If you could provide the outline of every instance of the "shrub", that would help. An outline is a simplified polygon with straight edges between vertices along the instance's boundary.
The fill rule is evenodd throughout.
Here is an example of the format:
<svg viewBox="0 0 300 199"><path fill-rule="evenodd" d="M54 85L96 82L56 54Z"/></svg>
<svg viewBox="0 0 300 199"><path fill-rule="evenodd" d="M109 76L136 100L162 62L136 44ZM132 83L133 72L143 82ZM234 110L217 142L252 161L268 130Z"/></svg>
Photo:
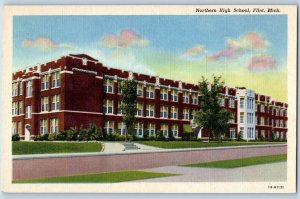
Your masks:
<svg viewBox="0 0 300 199"><path fill-rule="evenodd" d="M65 131L61 131L61 132L57 134L56 140L64 141L67 140L67 132Z"/></svg>
<svg viewBox="0 0 300 199"><path fill-rule="evenodd" d="M162 131L158 130L156 133L156 140L159 141L165 141L166 140L165 136L164 136Z"/></svg>
<svg viewBox="0 0 300 199"><path fill-rule="evenodd" d="M149 139L147 140L152 141L156 140L156 137L154 136L149 136Z"/></svg>
<svg viewBox="0 0 300 199"><path fill-rule="evenodd" d="M42 141L42 139L41 135L38 135L34 137L34 141Z"/></svg>
<svg viewBox="0 0 300 199"><path fill-rule="evenodd" d="M108 133L107 136L107 141L115 141L116 139L116 134L112 133Z"/></svg>
<svg viewBox="0 0 300 199"><path fill-rule="evenodd" d="M49 133L48 140L48 141L52 141L57 140L57 135L59 134L55 133L51 133L50 135Z"/></svg>
<svg viewBox="0 0 300 199"><path fill-rule="evenodd" d="M275 138L274 132L271 132L269 137L269 141L272 142L276 139Z"/></svg>
<svg viewBox="0 0 300 199"><path fill-rule="evenodd" d="M19 134L16 134L12 135L12 141L20 141L20 137Z"/></svg>
<svg viewBox="0 0 300 199"><path fill-rule="evenodd" d="M197 139L196 135L193 133L189 133L185 132L182 137L182 140L187 141L196 141Z"/></svg>
<svg viewBox="0 0 300 199"><path fill-rule="evenodd" d="M48 141L49 134L47 133L42 135L41 136L41 140L44 141Z"/></svg>
<svg viewBox="0 0 300 199"><path fill-rule="evenodd" d="M172 132L170 130L168 133L168 140L170 141L174 141L175 139L175 138Z"/></svg>
<svg viewBox="0 0 300 199"><path fill-rule="evenodd" d="M238 133L237 140L238 141L245 141L243 138L243 133L241 131Z"/></svg>
<svg viewBox="0 0 300 199"><path fill-rule="evenodd" d="M265 136L263 135L261 135L261 141L265 141Z"/></svg>
<svg viewBox="0 0 300 199"><path fill-rule="evenodd" d="M115 134L115 140L118 141L125 141L125 135Z"/></svg>
<svg viewBox="0 0 300 199"><path fill-rule="evenodd" d="M146 130L144 130L143 137L144 140L149 140L149 132Z"/></svg>

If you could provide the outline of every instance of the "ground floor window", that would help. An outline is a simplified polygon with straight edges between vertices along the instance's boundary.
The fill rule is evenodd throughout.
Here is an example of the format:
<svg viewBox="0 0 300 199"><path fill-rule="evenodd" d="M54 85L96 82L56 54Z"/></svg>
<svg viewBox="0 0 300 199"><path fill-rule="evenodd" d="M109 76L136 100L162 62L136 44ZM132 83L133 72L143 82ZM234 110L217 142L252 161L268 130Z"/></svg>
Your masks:
<svg viewBox="0 0 300 199"><path fill-rule="evenodd" d="M107 134L112 134L114 129L114 122L110 121L106 121L105 124L104 129Z"/></svg>
<svg viewBox="0 0 300 199"><path fill-rule="evenodd" d="M125 135L126 134L126 130L125 125L123 122L119 122L118 125L118 133L122 135Z"/></svg>
<svg viewBox="0 0 300 199"><path fill-rule="evenodd" d="M235 139L236 136L235 135L236 133L235 128L230 128L230 137L231 139Z"/></svg>
<svg viewBox="0 0 300 199"><path fill-rule="evenodd" d="M171 133L172 133L174 137L178 137L178 125L172 125L171 129Z"/></svg>
<svg viewBox="0 0 300 199"><path fill-rule="evenodd" d="M40 134L43 134L41 135L46 134L48 133L48 120L47 119L44 119L40 120Z"/></svg>
<svg viewBox="0 0 300 199"><path fill-rule="evenodd" d="M149 123L147 129L149 136L155 136L155 124L153 123Z"/></svg>
<svg viewBox="0 0 300 199"><path fill-rule="evenodd" d="M58 118L52 118L50 124L51 122L51 133L58 133L59 131Z"/></svg>
<svg viewBox="0 0 300 199"><path fill-rule="evenodd" d="M18 122L18 134L21 135L22 135L22 122Z"/></svg>
<svg viewBox="0 0 300 199"><path fill-rule="evenodd" d="M161 126L161 130L163 133L164 137L168 137L168 125L166 124L162 124Z"/></svg>
<svg viewBox="0 0 300 199"><path fill-rule="evenodd" d="M16 124L17 126L16 122L13 122L12 125L12 135L15 135L17 133L17 129Z"/></svg>
<svg viewBox="0 0 300 199"><path fill-rule="evenodd" d="M261 130L261 138L265 138L265 130Z"/></svg>
<svg viewBox="0 0 300 199"><path fill-rule="evenodd" d="M135 124L135 132L136 136L140 136L139 137L143 136L143 123L139 123L139 122Z"/></svg>

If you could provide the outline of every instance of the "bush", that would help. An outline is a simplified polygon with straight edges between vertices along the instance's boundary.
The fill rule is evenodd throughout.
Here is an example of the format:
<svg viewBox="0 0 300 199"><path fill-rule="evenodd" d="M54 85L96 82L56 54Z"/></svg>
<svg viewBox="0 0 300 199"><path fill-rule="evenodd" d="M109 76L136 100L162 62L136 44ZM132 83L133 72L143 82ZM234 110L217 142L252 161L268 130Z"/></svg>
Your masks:
<svg viewBox="0 0 300 199"><path fill-rule="evenodd" d="M19 134L16 134L12 135L12 141L20 141L20 137Z"/></svg>
<svg viewBox="0 0 300 199"><path fill-rule="evenodd" d="M156 133L156 140L159 141L165 141L166 140L165 136L164 136L162 131L158 130Z"/></svg>
<svg viewBox="0 0 300 199"><path fill-rule="evenodd" d="M52 141L57 140L57 133L51 133L50 135L49 133L48 140L48 141Z"/></svg>
<svg viewBox="0 0 300 199"><path fill-rule="evenodd" d="M42 139L41 135L38 135L34 137L34 141L42 141Z"/></svg>
<svg viewBox="0 0 300 199"><path fill-rule="evenodd" d="M57 140L63 141L67 140L67 131L61 131L61 132L57 134L56 139Z"/></svg>
<svg viewBox="0 0 300 199"><path fill-rule="evenodd" d="M187 133L187 132L183 134L182 139L184 141L196 141L197 139L196 135L193 133Z"/></svg>
<svg viewBox="0 0 300 199"><path fill-rule="evenodd" d="M125 135L115 134L115 140L118 141L125 141Z"/></svg>
<svg viewBox="0 0 300 199"><path fill-rule="evenodd" d="M171 141L175 141L175 138L172 132L170 130L168 133L168 140Z"/></svg>
<svg viewBox="0 0 300 199"><path fill-rule="evenodd" d="M146 130L144 130L143 137L144 140L149 140L149 132Z"/></svg>
<svg viewBox="0 0 300 199"><path fill-rule="evenodd" d="M116 141L116 134L112 133L108 133L107 136L107 141Z"/></svg>
<svg viewBox="0 0 300 199"><path fill-rule="evenodd" d="M156 137L154 136L149 136L148 140L151 141L157 140L156 139Z"/></svg>
<svg viewBox="0 0 300 199"><path fill-rule="evenodd" d="M275 137L274 132L271 132L269 138L270 143L271 142L275 141Z"/></svg>
<svg viewBox="0 0 300 199"><path fill-rule="evenodd" d="M238 141L245 141L243 138L243 133L241 131L238 133L237 140Z"/></svg>

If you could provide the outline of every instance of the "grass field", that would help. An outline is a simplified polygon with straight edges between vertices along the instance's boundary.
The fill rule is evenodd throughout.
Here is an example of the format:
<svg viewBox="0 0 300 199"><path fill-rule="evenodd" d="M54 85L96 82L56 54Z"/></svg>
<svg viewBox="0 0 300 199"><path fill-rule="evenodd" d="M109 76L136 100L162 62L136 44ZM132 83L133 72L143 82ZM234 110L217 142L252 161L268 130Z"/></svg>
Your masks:
<svg viewBox="0 0 300 199"><path fill-rule="evenodd" d="M21 141L17 142L13 142L12 151L13 151L13 155L32 154L41 154L62 153L72 153L91 152L100 152L102 149L102 144L94 142L95 143L88 143L80 142L82 143L70 142L30 142Z"/></svg>
<svg viewBox="0 0 300 199"><path fill-rule="evenodd" d="M46 178L37 179L25 180L21 180L15 181L12 183L110 183L123 182L135 180L154 178L173 176L175 176L179 174L163 173L152 172L140 171L119 171L117 172L102 173L94 174L81 175L73 176L56 177Z"/></svg>
<svg viewBox="0 0 300 199"><path fill-rule="evenodd" d="M185 148L193 148L210 147L214 147L233 146L252 145L272 144L281 144L284 142L249 142L229 141L225 141L221 143L216 142L212 142L208 143L209 142L191 141L144 141L140 143L143 144L151 146L168 149Z"/></svg>
<svg viewBox="0 0 300 199"><path fill-rule="evenodd" d="M181 165L183 166L196 167L204 167L223 168L233 168L249 166L254 165L271 163L287 161L287 155L285 154L279 154L281 155L264 156L254 157L239 159L228 160L218 161L203 163L190 164L186 165Z"/></svg>

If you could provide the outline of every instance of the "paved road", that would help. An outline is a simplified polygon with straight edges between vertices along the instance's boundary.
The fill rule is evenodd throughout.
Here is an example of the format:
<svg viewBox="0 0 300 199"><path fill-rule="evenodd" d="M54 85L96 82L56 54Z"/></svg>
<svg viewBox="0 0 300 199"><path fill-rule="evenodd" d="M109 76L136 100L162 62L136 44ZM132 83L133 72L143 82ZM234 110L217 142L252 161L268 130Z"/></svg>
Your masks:
<svg viewBox="0 0 300 199"><path fill-rule="evenodd" d="M185 167L177 166L173 166L161 167L143 170L144 171L162 172L167 173L171 173L182 174L177 176L158 178L134 181L137 182L251 182L274 181L287 181L287 162L281 162L279 163L275 163L259 165L243 167L230 169L208 168Z"/></svg>

